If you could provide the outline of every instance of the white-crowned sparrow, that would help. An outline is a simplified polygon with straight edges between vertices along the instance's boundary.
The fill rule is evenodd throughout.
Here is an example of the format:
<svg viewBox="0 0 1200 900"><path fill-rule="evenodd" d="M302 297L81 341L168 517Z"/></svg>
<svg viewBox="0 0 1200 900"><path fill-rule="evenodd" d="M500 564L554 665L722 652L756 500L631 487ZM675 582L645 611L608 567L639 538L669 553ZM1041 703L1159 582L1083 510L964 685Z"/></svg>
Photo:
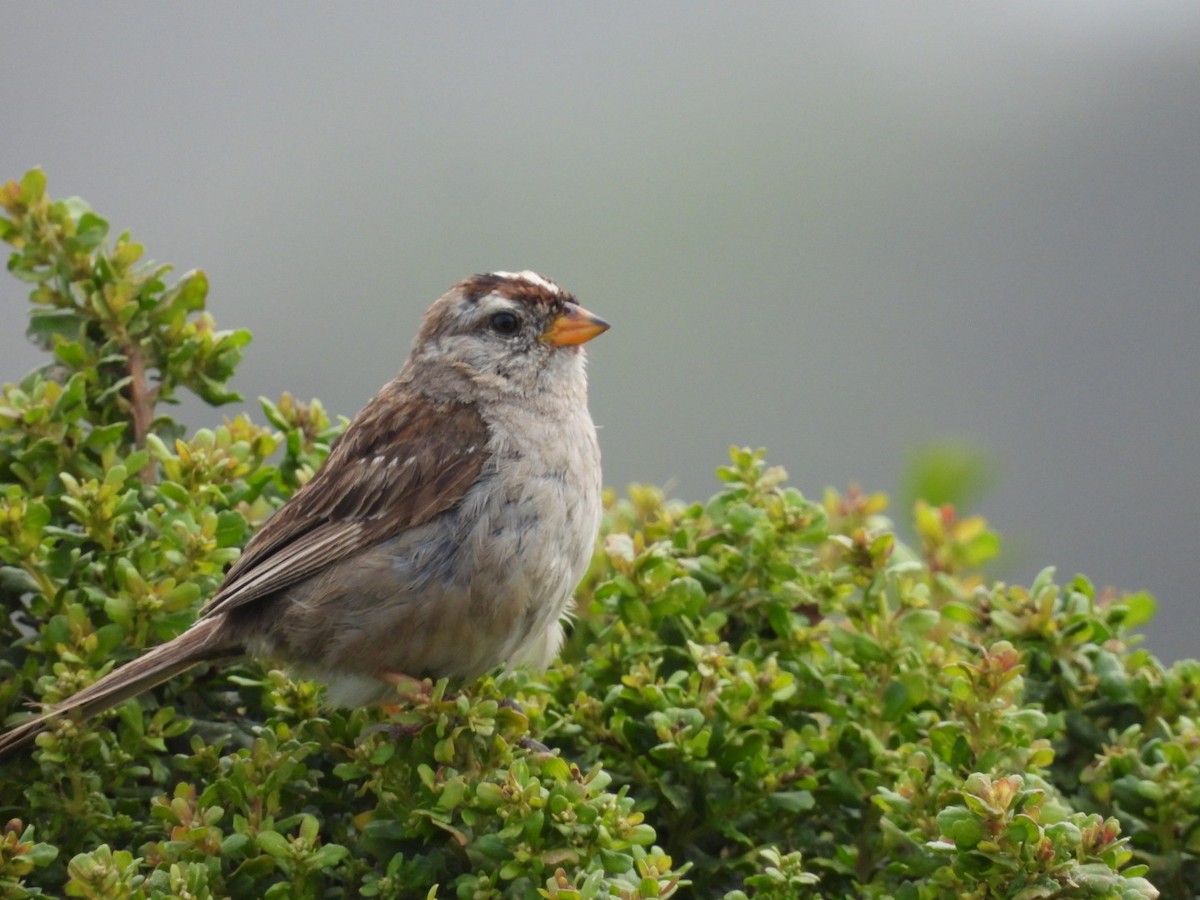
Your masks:
<svg viewBox="0 0 1200 900"><path fill-rule="evenodd" d="M560 623L589 562L599 527L601 476L596 431L587 408L584 343L610 327L550 280L528 271L473 276L456 285L428 309L405 366L355 417L318 473L258 530L192 628L97 681L56 708L0 736L0 755L25 743L63 713L89 718L201 662L244 654L272 659L326 683L331 703L348 706L372 703L392 694L396 676L472 678L505 663L545 668L557 654L564 634Z"/></svg>

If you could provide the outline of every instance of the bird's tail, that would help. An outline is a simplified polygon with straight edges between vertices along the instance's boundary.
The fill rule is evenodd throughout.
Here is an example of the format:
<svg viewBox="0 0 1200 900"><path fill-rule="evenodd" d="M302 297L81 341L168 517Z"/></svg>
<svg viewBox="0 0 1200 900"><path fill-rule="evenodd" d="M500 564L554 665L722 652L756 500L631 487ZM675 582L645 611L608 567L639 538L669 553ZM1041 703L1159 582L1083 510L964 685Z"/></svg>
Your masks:
<svg viewBox="0 0 1200 900"><path fill-rule="evenodd" d="M0 735L0 757L23 746L47 729L48 723L61 716L71 715L82 720L90 718L152 688L204 660L228 655L233 643L225 636L225 616L216 616L199 620L194 626L169 642L154 648L73 695L54 708Z"/></svg>

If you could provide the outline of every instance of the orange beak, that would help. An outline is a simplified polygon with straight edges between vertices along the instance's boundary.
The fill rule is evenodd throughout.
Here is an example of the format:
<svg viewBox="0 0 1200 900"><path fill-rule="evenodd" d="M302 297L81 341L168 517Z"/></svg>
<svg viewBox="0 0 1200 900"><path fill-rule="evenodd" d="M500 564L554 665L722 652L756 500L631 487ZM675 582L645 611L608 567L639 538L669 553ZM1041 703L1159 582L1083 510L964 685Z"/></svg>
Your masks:
<svg viewBox="0 0 1200 900"><path fill-rule="evenodd" d="M578 305L570 304L565 311L555 318L551 325L541 336L542 340L554 346L580 345L594 338L611 327L607 322Z"/></svg>

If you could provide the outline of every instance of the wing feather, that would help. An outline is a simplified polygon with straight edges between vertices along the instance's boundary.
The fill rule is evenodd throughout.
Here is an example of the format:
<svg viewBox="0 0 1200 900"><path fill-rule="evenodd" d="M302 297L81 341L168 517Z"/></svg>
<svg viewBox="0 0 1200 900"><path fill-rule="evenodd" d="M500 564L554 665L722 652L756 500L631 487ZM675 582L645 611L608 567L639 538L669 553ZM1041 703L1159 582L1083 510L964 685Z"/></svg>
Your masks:
<svg viewBox="0 0 1200 900"><path fill-rule="evenodd" d="M395 382L379 393L354 419L316 475L265 523L230 569L220 589L201 612L209 617L272 594L311 576L332 563L428 521L458 504L482 471L486 456L487 428L475 407L469 404L438 404L399 388Z"/></svg>

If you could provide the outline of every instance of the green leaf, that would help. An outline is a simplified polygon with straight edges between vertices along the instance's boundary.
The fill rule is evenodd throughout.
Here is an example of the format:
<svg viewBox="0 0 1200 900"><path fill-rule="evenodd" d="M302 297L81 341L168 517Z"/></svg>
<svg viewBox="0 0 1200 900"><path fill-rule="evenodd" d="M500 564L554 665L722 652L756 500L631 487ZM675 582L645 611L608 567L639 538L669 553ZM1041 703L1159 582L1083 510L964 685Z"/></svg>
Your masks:
<svg viewBox="0 0 1200 900"><path fill-rule="evenodd" d="M159 304L159 309L154 317L156 321L166 325L173 334L182 334L189 314L202 311L205 307L208 290L207 276L197 269L183 275L177 284L164 294Z"/></svg>
<svg viewBox="0 0 1200 900"><path fill-rule="evenodd" d="M179 583L161 597L162 608L167 611L175 611L187 609L194 605L201 595L201 587L193 581Z"/></svg>
<svg viewBox="0 0 1200 900"><path fill-rule="evenodd" d="M794 813L807 812L815 807L815 799L812 793L806 790L798 791L778 791L771 794L768 799L772 805L787 812Z"/></svg>
<svg viewBox="0 0 1200 900"><path fill-rule="evenodd" d="M26 172L20 181L20 188L18 199L22 205L28 207L33 205L44 197L47 180L45 174L40 168L35 168Z"/></svg>
<svg viewBox="0 0 1200 900"><path fill-rule="evenodd" d="M57 858L59 854L59 848L46 843L37 843L32 845L24 855L32 865L39 868L44 867Z"/></svg>
<svg viewBox="0 0 1200 900"><path fill-rule="evenodd" d="M1113 607L1113 614L1124 628L1131 629L1137 628L1152 620L1157 610L1157 604L1153 596L1147 592L1137 592L1124 597Z"/></svg>
<svg viewBox="0 0 1200 900"><path fill-rule="evenodd" d="M30 312L29 324L26 331L27 337L36 345L45 350L52 350L57 343L56 339L75 340L81 337L85 321L76 311L51 308L36 308Z"/></svg>
<svg viewBox="0 0 1200 900"><path fill-rule="evenodd" d="M75 368L81 368L87 364L87 353L82 344L76 341L62 340L57 343L54 349L55 357L64 364Z"/></svg>
<svg viewBox="0 0 1200 900"><path fill-rule="evenodd" d="M88 447L98 449L107 445L119 443L124 437L129 425L124 422L116 422L111 424L95 426L89 432L85 442Z"/></svg>
<svg viewBox="0 0 1200 900"><path fill-rule="evenodd" d="M83 214L78 221L75 239L76 245L84 250L92 250L103 242L108 233L109 225L107 221L94 213L89 211Z"/></svg>
<svg viewBox="0 0 1200 900"><path fill-rule="evenodd" d="M898 681L890 681L885 689L882 716L885 721L899 721L911 706L908 691L905 685Z"/></svg>
<svg viewBox="0 0 1200 900"><path fill-rule="evenodd" d="M268 398L263 396L259 396L258 400L264 415L271 424L282 431L290 431L291 425L276 404Z"/></svg>
<svg viewBox="0 0 1200 900"><path fill-rule="evenodd" d="M335 866L349 855L349 848L338 844L324 844L310 859L311 865L317 869L327 869Z"/></svg>
<svg viewBox="0 0 1200 900"><path fill-rule="evenodd" d="M972 625L980 618L977 610L969 605L957 602L948 602L942 607L941 616L951 622L966 625Z"/></svg>
<svg viewBox="0 0 1200 900"><path fill-rule="evenodd" d="M257 846L270 856L280 859L291 858L291 845L285 836L273 830L265 830L259 832L255 838Z"/></svg>
<svg viewBox="0 0 1200 900"><path fill-rule="evenodd" d="M113 622L127 628L132 623L136 606L130 597L123 595L109 596L105 602L105 612Z"/></svg>
<svg viewBox="0 0 1200 900"><path fill-rule="evenodd" d="M218 514L218 521L216 535L218 546L223 547L240 547L244 541L247 530L247 524L245 519L239 512L232 510L224 510Z"/></svg>
<svg viewBox="0 0 1200 900"><path fill-rule="evenodd" d="M905 494L908 507L921 498L934 507L948 505L962 509L978 504L996 483L998 472L996 464L990 455L964 441L946 440L924 445L910 455L905 476Z"/></svg>
<svg viewBox="0 0 1200 900"><path fill-rule="evenodd" d="M43 530L52 520L52 514L50 508L44 503L36 500L26 503L22 521L22 529L24 537L31 542L40 541Z"/></svg>
<svg viewBox="0 0 1200 900"><path fill-rule="evenodd" d="M908 609L898 619L897 626L904 635L911 638L922 637L934 629L940 622L941 616L936 610L928 609Z"/></svg>
<svg viewBox="0 0 1200 900"><path fill-rule="evenodd" d="M842 627L832 629L830 633L830 642L834 650L861 663L876 663L885 661L888 657L887 653L878 642L871 636Z"/></svg>
<svg viewBox="0 0 1200 900"><path fill-rule="evenodd" d="M981 841L986 832L977 817L966 808L958 806L950 806L937 814L937 824L942 834L950 838L960 850L973 848Z"/></svg>

